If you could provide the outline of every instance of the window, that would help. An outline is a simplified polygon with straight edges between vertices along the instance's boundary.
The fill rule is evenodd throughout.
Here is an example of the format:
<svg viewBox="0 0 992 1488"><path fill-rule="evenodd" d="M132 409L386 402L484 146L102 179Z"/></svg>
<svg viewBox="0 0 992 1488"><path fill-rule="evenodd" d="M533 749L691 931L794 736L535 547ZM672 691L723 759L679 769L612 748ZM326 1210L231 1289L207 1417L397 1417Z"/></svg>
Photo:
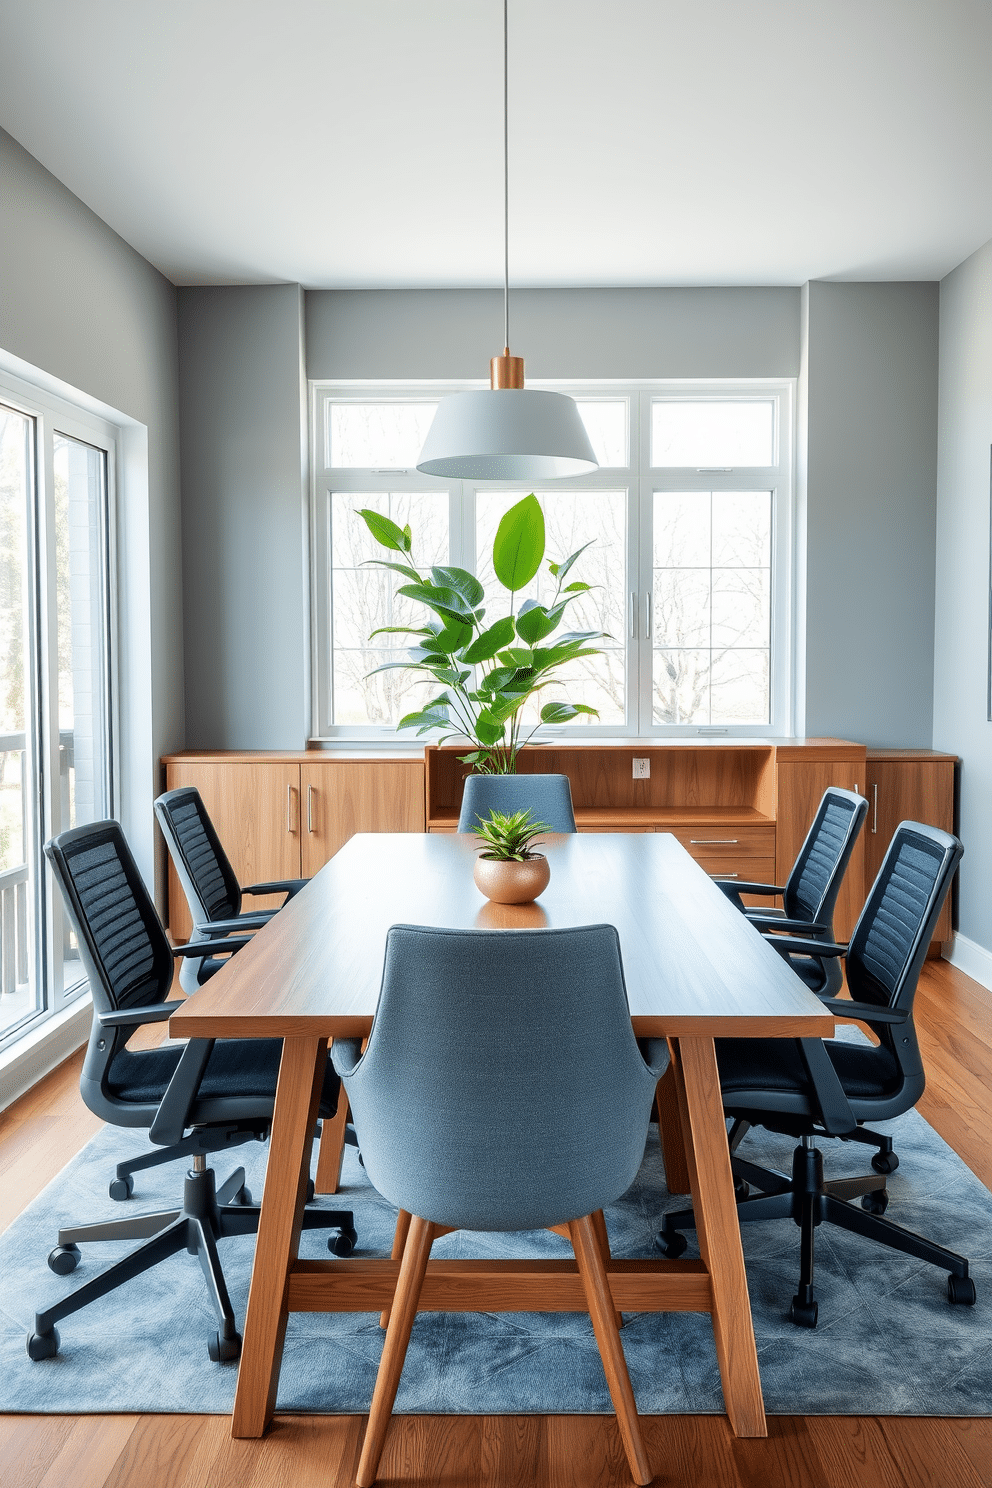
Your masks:
<svg viewBox="0 0 992 1488"><path fill-rule="evenodd" d="M571 611L570 627L605 631L601 655L579 661L561 694L597 707L599 716L559 730L597 735L790 734L792 655L792 384L776 383L570 387L600 463L599 471L570 483L534 489L545 513L548 558L561 559L591 541L575 574L594 586ZM491 593L489 557L496 528L505 509L532 488L485 482L445 482L416 473L416 459L440 398L455 388L313 385L313 730L321 739L390 737L398 719L428 698L427 686L400 669L369 675L375 667L403 656L409 638L388 632L369 642L371 631L420 623L421 610L395 594L400 577L362 565L388 555L373 541L355 509L368 506L413 529L417 567L449 562L476 573ZM543 601L544 574L536 578L527 595Z"/></svg>
<svg viewBox="0 0 992 1488"><path fill-rule="evenodd" d="M0 908L0 1045L6 1044L87 991L78 951L44 860L42 843L57 832L112 813L110 540L115 445L111 428L13 382L0 386Z"/></svg>

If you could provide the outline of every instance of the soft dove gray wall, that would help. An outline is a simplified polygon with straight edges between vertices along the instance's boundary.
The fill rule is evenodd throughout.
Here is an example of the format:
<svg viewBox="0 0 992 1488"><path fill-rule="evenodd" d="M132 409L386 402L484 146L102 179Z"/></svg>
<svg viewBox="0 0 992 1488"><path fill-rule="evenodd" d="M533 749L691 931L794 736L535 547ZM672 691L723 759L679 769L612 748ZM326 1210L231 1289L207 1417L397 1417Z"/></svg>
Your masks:
<svg viewBox="0 0 992 1488"><path fill-rule="evenodd" d="M64 384L138 422L123 431L124 459L120 600L122 801L120 813L143 871L150 877L155 856L161 886L163 859L156 847L151 801L159 786L159 757L183 745L183 654L177 394L176 292L171 284L4 132L0 130L0 201L4 217L0 240L0 349L40 373L37 380Z"/></svg>
<svg viewBox="0 0 992 1488"><path fill-rule="evenodd" d="M961 935L992 954L992 922L989 915L989 885L992 880L992 724L988 720L990 517L990 449L992 445L992 246L990 242L946 277L940 288L940 375L937 534L937 593L934 682L934 746L960 755L960 830L966 851L960 878L959 921ZM990 966L965 966L987 983Z"/></svg>
<svg viewBox="0 0 992 1488"><path fill-rule="evenodd" d="M306 514L306 393L303 369L303 297L298 285L179 290L184 578L188 643L186 677L187 745L191 748L305 748L309 673Z"/></svg>

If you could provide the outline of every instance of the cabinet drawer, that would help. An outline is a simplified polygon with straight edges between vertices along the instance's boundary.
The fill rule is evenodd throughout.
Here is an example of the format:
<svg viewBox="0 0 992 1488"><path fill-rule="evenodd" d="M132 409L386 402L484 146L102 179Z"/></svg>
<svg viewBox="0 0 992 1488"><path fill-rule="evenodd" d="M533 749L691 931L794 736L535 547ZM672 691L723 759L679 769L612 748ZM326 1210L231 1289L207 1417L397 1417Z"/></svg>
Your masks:
<svg viewBox="0 0 992 1488"><path fill-rule="evenodd" d="M714 856L722 860L731 859L750 862L755 859L775 858L776 829L774 823L723 826L675 827L673 834L685 849L700 862Z"/></svg>
<svg viewBox="0 0 992 1488"><path fill-rule="evenodd" d="M712 876L733 878L762 883L774 883L775 860L774 856L746 857L710 853L703 855L693 852L694 859L705 872Z"/></svg>

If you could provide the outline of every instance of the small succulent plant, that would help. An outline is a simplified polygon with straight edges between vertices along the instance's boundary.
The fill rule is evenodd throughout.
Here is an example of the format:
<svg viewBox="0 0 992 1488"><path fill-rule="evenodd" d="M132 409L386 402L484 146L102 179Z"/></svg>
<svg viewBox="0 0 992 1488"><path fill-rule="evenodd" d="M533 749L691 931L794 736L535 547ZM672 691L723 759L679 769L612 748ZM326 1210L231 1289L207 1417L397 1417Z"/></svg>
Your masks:
<svg viewBox="0 0 992 1488"><path fill-rule="evenodd" d="M505 814L493 809L486 820L479 819L479 825L472 829L485 849L482 853L482 857L493 860L522 862L544 856L532 850L531 845L537 837L550 832L551 828L545 822L532 820L530 808L513 814Z"/></svg>

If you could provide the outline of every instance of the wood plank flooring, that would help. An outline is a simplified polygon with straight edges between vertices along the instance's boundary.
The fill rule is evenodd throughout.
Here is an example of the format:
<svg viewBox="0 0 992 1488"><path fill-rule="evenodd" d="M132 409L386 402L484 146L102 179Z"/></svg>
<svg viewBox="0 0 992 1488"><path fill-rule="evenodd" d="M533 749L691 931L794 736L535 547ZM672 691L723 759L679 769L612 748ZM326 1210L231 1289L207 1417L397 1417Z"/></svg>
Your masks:
<svg viewBox="0 0 992 1488"><path fill-rule="evenodd" d="M226 1416L0 1416L0 1483L3 1488L350 1488L358 1462L364 1417L281 1417L263 1441L233 1441ZM837 1417L770 1417L767 1440L737 1441L721 1416L642 1417L645 1442L660 1485L685 1488L992 1488L992 1419ZM609 1417L468 1417L395 1417L383 1456L380 1483L415 1488L626 1488L630 1481L616 1426ZM943 961L927 962L917 999L917 1024L929 1079L920 1110L987 1186L992 1187L992 1159L987 1136L992 1115L992 994ZM100 1126L78 1097L79 1053L0 1116L0 1229L4 1228Z"/></svg>

